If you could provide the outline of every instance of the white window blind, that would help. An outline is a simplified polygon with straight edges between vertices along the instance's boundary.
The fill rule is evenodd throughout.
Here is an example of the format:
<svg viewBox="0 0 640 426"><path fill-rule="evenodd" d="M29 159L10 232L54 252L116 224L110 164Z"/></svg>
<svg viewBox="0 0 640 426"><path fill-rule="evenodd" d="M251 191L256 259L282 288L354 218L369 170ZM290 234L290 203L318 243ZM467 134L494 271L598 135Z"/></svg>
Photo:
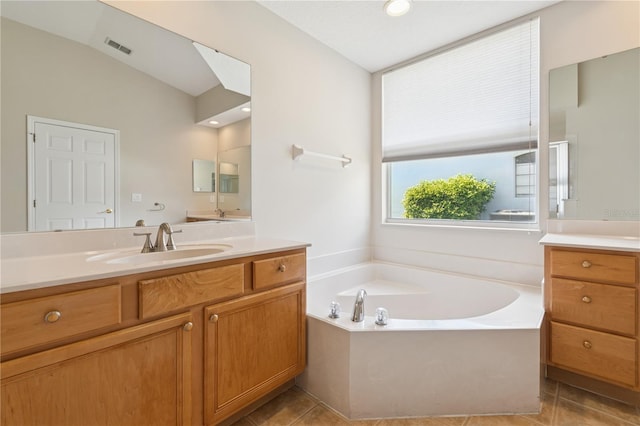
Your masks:
<svg viewBox="0 0 640 426"><path fill-rule="evenodd" d="M538 20L535 19L435 55L387 73L383 75L383 162L533 148L537 148L539 67L538 62Z"/></svg>

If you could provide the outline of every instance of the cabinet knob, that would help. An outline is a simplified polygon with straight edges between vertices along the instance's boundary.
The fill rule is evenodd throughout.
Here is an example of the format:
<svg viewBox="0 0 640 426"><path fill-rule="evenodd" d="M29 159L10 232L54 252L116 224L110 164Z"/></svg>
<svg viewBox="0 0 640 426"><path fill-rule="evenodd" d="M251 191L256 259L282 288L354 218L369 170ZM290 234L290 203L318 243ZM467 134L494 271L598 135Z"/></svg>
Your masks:
<svg viewBox="0 0 640 426"><path fill-rule="evenodd" d="M50 323L54 323L58 321L61 317L61 312L55 310L49 312L45 314L44 319L45 322Z"/></svg>
<svg viewBox="0 0 640 426"><path fill-rule="evenodd" d="M183 330L186 331L191 331L193 328L193 324L192 322L188 322L183 325Z"/></svg>
<svg viewBox="0 0 640 426"><path fill-rule="evenodd" d="M581 300L583 301L581 302L587 303L591 303L592 299L588 296L584 295L586 296L583 296Z"/></svg>
<svg viewBox="0 0 640 426"><path fill-rule="evenodd" d="M278 271L281 272L285 272L286 270L286 265L284 263L280 263L279 268L278 266Z"/></svg>
<svg viewBox="0 0 640 426"><path fill-rule="evenodd" d="M585 268L590 268L592 265L592 263L587 260L584 260L582 263L582 267Z"/></svg>
<svg viewBox="0 0 640 426"><path fill-rule="evenodd" d="M591 349L592 347L592 343L590 341L586 340L584 341L583 342L583 347L587 349Z"/></svg>
<svg viewBox="0 0 640 426"><path fill-rule="evenodd" d="M212 314L211 316L210 314L209 321L214 323L218 321L219 318L217 314Z"/></svg>

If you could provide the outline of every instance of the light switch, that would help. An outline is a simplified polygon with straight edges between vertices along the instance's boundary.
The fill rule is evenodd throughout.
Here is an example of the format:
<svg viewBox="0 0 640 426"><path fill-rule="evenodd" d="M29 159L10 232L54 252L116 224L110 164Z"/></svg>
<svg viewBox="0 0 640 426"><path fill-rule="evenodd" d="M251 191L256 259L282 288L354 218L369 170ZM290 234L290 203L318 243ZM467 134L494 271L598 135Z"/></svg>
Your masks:
<svg viewBox="0 0 640 426"><path fill-rule="evenodd" d="M138 193L132 193L131 196L131 201L134 202L142 202L142 194Z"/></svg>

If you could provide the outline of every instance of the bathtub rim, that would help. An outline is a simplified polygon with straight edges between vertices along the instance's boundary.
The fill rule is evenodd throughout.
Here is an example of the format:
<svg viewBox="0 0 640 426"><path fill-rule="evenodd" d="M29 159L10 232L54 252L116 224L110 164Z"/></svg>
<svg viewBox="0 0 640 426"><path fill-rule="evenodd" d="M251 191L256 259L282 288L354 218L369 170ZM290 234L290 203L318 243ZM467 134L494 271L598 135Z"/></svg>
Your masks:
<svg viewBox="0 0 640 426"><path fill-rule="evenodd" d="M460 273L382 261L372 260L308 277L307 282L307 316L350 332L424 331L429 330L437 331L502 330L540 330L543 322L544 312L542 293L542 286L523 284ZM370 281L376 278L379 268L398 268L411 270L423 274L449 275L460 278L480 281L509 287L519 293L518 298L508 305L487 314L461 319L417 320L394 319L392 314L388 325L382 326L376 325L373 317L366 316L364 322L358 323L352 322L347 312L343 310L342 315L338 319L328 318L328 307L331 300L326 294L318 294L316 287L326 280L351 274L371 275ZM317 296L326 298L326 306L323 310L321 302L310 300ZM356 283L340 289L344 290L360 285Z"/></svg>

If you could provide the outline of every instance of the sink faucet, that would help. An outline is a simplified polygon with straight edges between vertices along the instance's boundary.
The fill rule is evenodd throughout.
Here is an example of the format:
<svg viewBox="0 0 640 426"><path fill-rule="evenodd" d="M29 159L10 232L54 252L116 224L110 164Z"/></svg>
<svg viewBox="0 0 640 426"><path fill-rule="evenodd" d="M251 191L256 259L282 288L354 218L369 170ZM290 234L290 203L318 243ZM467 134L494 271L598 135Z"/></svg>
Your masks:
<svg viewBox="0 0 640 426"><path fill-rule="evenodd" d="M224 218L225 217L225 213L222 209L218 208L213 212L218 213L218 214L220 218Z"/></svg>
<svg viewBox="0 0 640 426"><path fill-rule="evenodd" d="M354 322L362 322L364 319L364 300L367 293L364 289L360 289L357 293L353 311L352 320Z"/></svg>
<svg viewBox="0 0 640 426"><path fill-rule="evenodd" d="M133 236L144 236L146 237L144 245L140 253L159 252L178 249L173 239L172 234L182 232L182 230L173 230L170 224L165 222L160 225L157 233L155 245L151 243L150 238L151 232L134 233ZM168 236L166 244L165 242L164 233Z"/></svg>
<svg viewBox="0 0 640 426"><path fill-rule="evenodd" d="M174 231L169 223L164 222L159 226L156 238L156 242L153 251L157 252L161 252L169 250L174 250L177 248L174 242L172 235L176 233L182 232L182 230ZM165 242L163 234L167 234L168 238L166 244Z"/></svg>

